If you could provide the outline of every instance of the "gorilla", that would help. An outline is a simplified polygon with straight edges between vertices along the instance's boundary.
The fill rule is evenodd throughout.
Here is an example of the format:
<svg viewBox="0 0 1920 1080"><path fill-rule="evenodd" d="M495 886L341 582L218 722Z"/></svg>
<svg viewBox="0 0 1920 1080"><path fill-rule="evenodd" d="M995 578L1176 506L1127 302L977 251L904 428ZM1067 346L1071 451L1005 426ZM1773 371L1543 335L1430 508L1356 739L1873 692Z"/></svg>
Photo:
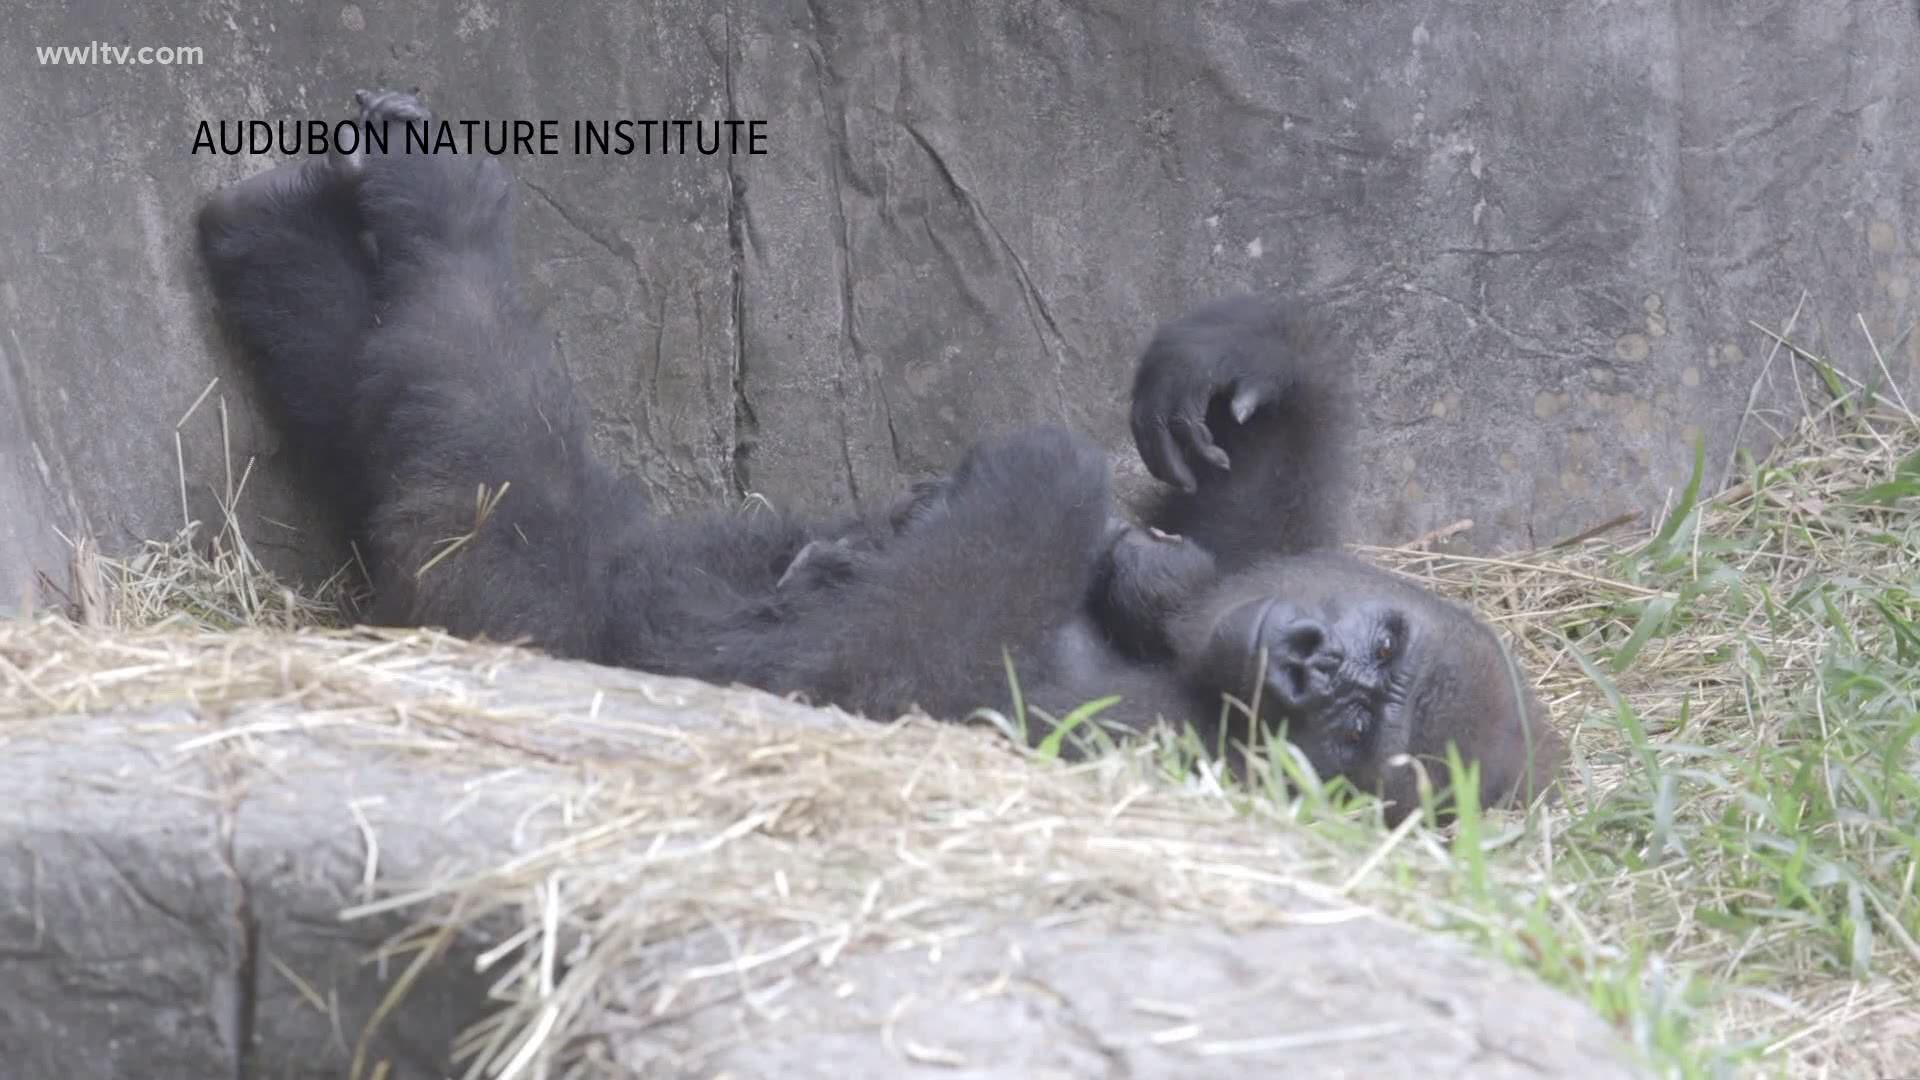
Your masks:
<svg viewBox="0 0 1920 1080"><path fill-rule="evenodd" d="M440 626L459 636L525 641L561 656L802 696L882 719L918 708L954 720L986 708L1033 715L1032 739L1088 701L1118 696L1097 718L1102 732L1140 732L1162 723L1188 729L1239 769L1267 735L1281 734L1319 774L1382 796L1394 821L1419 808L1418 777L1453 746L1479 769L1488 802L1550 793L1563 751L1542 707L1490 628L1465 610L1339 551L1353 413L1347 365L1332 336L1301 311L1267 297L1241 296L1206 304L1161 326L1138 365L1131 410L1134 443L1161 488L1133 525L1114 503L1106 458L1090 440L1048 425L981 440L947 475L918 484L885 512L656 515L634 480L612 473L589 450L583 413L512 273L509 173L493 156L409 151L402 126L431 118L413 93L360 92L361 119L389 131L387 150L295 160L216 192L198 216L200 248L223 325L250 362L290 451L351 531L372 580L374 623Z"/></svg>

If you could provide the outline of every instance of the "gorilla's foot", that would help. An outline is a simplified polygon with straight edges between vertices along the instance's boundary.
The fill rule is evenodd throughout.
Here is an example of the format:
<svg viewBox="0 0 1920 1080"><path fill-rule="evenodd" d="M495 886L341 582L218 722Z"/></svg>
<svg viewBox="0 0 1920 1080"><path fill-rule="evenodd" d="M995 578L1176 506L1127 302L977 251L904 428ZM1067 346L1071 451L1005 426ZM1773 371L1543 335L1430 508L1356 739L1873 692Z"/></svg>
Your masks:
<svg viewBox="0 0 1920 1080"><path fill-rule="evenodd" d="M424 121L432 119L432 114L420 97L418 87L405 91L386 89L360 90L355 92L355 102L361 113L361 119L366 122L413 121Z"/></svg>
<svg viewBox="0 0 1920 1080"><path fill-rule="evenodd" d="M1114 516L1108 522L1109 555L1117 579L1137 584L1133 586L1173 600L1181 600L1209 586L1218 574L1212 554L1199 545L1183 537L1170 534L1153 527L1141 527Z"/></svg>

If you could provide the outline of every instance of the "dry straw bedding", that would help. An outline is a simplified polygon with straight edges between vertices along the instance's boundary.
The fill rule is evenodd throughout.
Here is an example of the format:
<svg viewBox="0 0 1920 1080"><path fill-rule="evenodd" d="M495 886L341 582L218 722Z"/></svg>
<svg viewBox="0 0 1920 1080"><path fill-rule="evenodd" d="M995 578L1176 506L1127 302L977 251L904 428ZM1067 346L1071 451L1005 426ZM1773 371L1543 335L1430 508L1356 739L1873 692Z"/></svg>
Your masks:
<svg viewBox="0 0 1920 1080"><path fill-rule="evenodd" d="M1211 776L1170 783L1154 746L1073 767L1021 755L989 732L910 719L896 724L779 722L781 703L736 694L736 710L691 727L611 720L605 692L559 691L534 704L501 690L520 653L425 632L326 629L335 605L281 587L259 569L232 519L209 543L187 534L122 561L78 554L76 620L51 615L0 621L0 735L58 736L62 717L186 701L199 719L178 731L181 754L224 754L240 766L275 737L321 738L428 769L537 771L553 789L536 838L500 865L470 867L437 881L397 881L353 916L394 907L421 914L414 956L428 963L455 923L504 916L521 928L488 957L502 1007L463 1046L476 1075L537 1075L575 1034L593 1027L603 979L644 946L721 929L733 945L731 958L650 971L643 986L660 1018L713 993L748 994L793 972L832 964L847 950L933 944L1007 919L1090 918L1244 926L1405 912L1469 921L1488 918L1442 902L1409 904L1407 885L1450 872L1457 859L1444 838L1412 827L1357 843L1294 824L1289 806L1226 789ZM1577 657L1633 633L1629 612L1673 585L1627 571L1655 530L1628 525L1527 557L1487 558L1374 548L1374 557L1474 606L1505 630L1576 746L1573 806L1631 782L1633 766L1604 691ZM1920 566L1911 506L1831 513L1920 452L1920 428L1903 416L1872 423L1808 420L1770 460L1800 463L1759 489L1744 483L1700 510L1697 538L1763 536L1768 542L1731 557L1780 596L1827 575L1912 583ZM1691 618L1649 641L1613 685L1650 728L1673 725L1685 700L1689 729L1752 728L1771 710L1796 709L1829 641L1814 619L1759 620L1708 595L1694 600ZM1529 854L1504 863L1499 886L1523 897L1552 888L1552 817L1503 825ZM1880 1008L1920 970L1920 953L1891 989L1828 979L1805 987L1810 1009L1844 1020ZM1746 1003L1718 1014L1727 1038L1780 1023L1779 1010ZM1625 933L1591 912L1563 911L1598 953ZM644 693L670 709L678 684L655 680ZM1905 546L1871 540L1891 528L1905 529ZM1765 667L1738 661L1741 650L1764 651ZM1672 951L1684 954L1689 938L1675 926Z"/></svg>

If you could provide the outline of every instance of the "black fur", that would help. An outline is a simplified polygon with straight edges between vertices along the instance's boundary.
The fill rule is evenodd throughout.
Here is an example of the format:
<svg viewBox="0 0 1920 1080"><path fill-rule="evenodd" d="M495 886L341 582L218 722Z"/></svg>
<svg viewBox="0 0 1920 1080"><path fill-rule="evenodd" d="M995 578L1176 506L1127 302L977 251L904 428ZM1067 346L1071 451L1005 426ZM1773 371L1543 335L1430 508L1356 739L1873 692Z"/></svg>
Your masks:
<svg viewBox="0 0 1920 1080"><path fill-rule="evenodd" d="M1489 629L1462 611L1366 565L1318 551L1338 542L1351 411L1343 356L1295 313L1267 298L1245 297L1210 304L1164 326L1144 355L1135 388L1133 433L1150 470L1177 487L1149 506L1145 531L1117 516L1104 457L1088 440L1053 426L982 441L949 476L919 485L883 517L818 521L774 511L664 518L588 452L581 412L511 274L510 182L501 162L486 156L406 154L396 132L391 154L286 165L219 193L200 215L201 246L218 303L296 451L326 484L367 555L378 622L440 625L459 635L527 640L559 655L798 694L882 718L916 706L948 718L1011 705L1005 662L1012 659L1026 703L1053 718L1109 693L1124 699L1102 718L1132 731L1167 721L1193 726L1205 740L1249 738L1252 712L1285 730L1317 768L1389 794L1403 813L1411 788L1394 755L1428 753L1453 738L1508 791L1532 792L1520 774L1543 759L1517 750L1551 738ZM366 116L399 124L426 114L409 94L362 94ZM1406 647L1389 661L1367 662L1367 637L1391 622Z"/></svg>

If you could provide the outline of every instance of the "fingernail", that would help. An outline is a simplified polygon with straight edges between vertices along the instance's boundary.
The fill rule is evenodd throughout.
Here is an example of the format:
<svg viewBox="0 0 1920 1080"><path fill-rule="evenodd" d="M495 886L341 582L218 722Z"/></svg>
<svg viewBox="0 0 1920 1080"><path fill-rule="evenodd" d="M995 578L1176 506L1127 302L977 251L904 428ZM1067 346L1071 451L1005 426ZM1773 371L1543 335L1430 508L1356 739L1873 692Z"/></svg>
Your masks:
<svg viewBox="0 0 1920 1080"><path fill-rule="evenodd" d="M1259 406L1261 396L1258 391L1251 388L1245 388L1235 394L1231 402L1231 411L1237 422L1245 423Z"/></svg>

